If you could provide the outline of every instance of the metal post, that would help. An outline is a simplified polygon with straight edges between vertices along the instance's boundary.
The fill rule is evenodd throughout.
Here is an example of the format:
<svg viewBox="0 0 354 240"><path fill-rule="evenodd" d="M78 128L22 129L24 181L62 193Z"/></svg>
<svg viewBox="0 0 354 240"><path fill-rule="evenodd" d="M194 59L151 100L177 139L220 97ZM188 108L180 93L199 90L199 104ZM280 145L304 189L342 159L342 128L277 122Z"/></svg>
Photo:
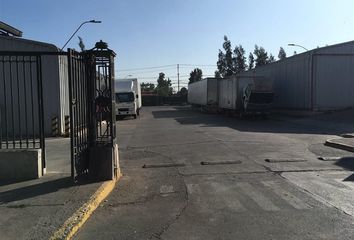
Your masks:
<svg viewBox="0 0 354 240"><path fill-rule="evenodd" d="M37 77L38 83L37 81L38 87L38 91L39 117L39 127L40 147L42 150L42 172L43 176L45 174L46 164L45 149L44 130L44 115L43 96L43 84L42 80L41 61L41 55L37 56Z"/></svg>
<svg viewBox="0 0 354 240"><path fill-rule="evenodd" d="M73 81L72 70L72 50L70 49L68 49L68 70L69 68L68 74L69 90L69 94L70 110L69 108L70 113L70 117L71 123L73 123L73 105L72 107L73 100L72 79ZM74 157L75 155L74 150L75 152L74 146L74 128L73 130L74 125L75 124L70 124L70 135L71 155L71 176L74 181L75 179L75 175L74 162L75 164Z"/></svg>
<svg viewBox="0 0 354 240"><path fill-rule="evenodd" d="M179 64L177 64L177 70L178 84L178 91L177 91L178 93L180 89L180 85L179 74Z"/></svg>

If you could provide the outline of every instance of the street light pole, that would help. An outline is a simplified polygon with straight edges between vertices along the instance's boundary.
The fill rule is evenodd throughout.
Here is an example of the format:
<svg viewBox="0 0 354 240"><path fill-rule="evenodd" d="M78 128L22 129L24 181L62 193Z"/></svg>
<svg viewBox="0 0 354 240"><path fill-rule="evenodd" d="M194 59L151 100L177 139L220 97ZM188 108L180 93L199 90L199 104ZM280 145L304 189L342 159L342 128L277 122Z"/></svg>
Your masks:
<svg viewBox="0 0 354 240"><path fill-rule="evenodd" d="M306 51L310 51L308 49L302 46L297 44L289 43L288 46L296 46L302 48Z"/></svg>
<svg viewBox="0 0 354 240"><path fill-rule="evenodd" d="M70 41L73 37L79 30L84 24L91 23L101 23L101 21L91 20L90 21L86 21L80 24L80 25L76 30L67 41L61 49L62 52L65 47Z"/></svg>

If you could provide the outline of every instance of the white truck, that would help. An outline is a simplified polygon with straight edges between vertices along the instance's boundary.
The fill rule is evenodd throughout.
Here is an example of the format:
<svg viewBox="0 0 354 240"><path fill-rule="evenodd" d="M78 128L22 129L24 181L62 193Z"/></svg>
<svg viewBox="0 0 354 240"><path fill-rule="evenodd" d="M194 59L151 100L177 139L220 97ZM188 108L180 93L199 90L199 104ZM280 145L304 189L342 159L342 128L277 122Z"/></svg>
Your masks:
<svg viewBox="0 0 354 240"><path fill-rule="evenodd" d="M142 105L141 90L140 84L136 78L132 79L115 79L115 89L116 111L116 117L118 118L128 116L132 116L136 119L139 114Z"/></svg>

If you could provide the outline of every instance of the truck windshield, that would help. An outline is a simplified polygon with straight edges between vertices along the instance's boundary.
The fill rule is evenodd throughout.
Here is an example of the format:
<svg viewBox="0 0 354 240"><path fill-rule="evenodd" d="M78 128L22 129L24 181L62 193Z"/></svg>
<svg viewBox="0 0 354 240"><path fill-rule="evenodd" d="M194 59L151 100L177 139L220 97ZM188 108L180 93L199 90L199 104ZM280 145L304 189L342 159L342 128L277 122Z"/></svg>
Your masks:
<svg viewBox="0 0 354 240"><path fill-rule="evenodd" d="M128 93L116 93L116 102L133 102L134 100L134 93L130 92L126 92Z"/></svg>

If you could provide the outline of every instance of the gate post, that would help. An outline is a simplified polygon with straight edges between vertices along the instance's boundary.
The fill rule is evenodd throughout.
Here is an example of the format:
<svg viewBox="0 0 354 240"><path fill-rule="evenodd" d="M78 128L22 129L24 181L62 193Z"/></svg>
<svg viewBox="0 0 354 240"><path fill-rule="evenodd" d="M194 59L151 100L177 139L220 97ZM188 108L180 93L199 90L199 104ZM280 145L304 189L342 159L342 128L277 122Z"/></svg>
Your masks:
<svg viewBox="0 0 354 240"><path fill-rule="evenodd" d="M115 179L120 173L118 155L118 146L116 142L115 100L114 77L114 58L116 55L113 50L109 49L106 43L101 41L96 43L95 47L87 52L88 60L91 66L88 72L88 97L90 125L89 136L89 167L88 172L92 178L99 180Z"/></svg>

